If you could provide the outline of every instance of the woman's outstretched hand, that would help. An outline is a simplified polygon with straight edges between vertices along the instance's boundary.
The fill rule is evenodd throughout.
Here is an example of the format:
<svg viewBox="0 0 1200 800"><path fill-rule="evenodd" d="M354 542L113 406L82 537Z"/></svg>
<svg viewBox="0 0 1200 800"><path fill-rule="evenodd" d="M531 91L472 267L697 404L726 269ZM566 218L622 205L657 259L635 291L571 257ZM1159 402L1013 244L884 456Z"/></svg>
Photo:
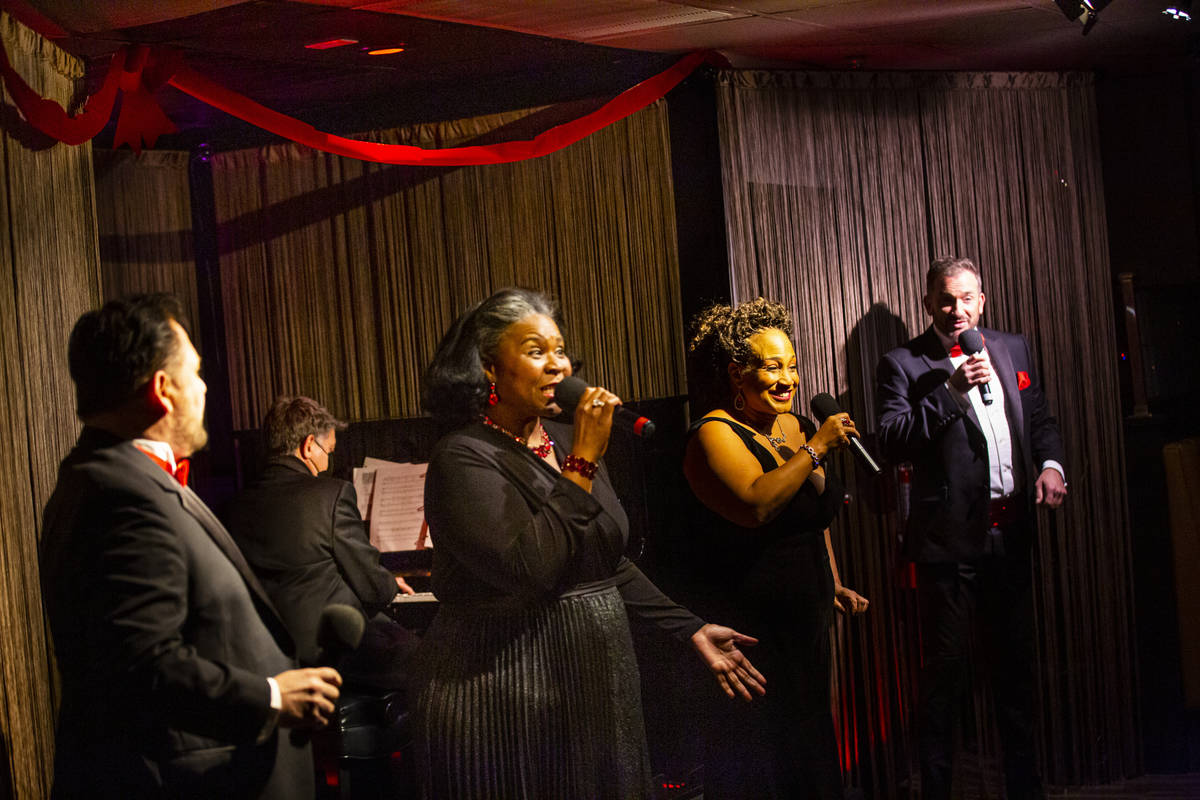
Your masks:
<svg viewBox="0 0 1200 800"><path fill-rule="evenodd" d="M756 638L744 635L724 626L709 623L705 625L692 636L692 644L698 654L715 676L724 692L731 697L741 696L745 701L752 701L753 694L764 695L766 681L738 646L752 646L758 643Z"/></svg>

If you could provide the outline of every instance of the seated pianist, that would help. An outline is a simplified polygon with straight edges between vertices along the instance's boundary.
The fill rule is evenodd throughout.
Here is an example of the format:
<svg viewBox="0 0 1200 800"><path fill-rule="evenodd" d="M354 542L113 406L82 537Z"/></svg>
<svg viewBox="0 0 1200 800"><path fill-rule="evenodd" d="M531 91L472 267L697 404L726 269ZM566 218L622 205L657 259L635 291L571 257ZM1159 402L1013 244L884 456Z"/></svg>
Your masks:
<svg viewBox="0 0 1200 800"><path fill-rule="evenodd" d="M347 427L317 402L307 397L279 397L262 423L269 459L260 477L230 503L228 527L292 634L302 663L315 663L318 657L317 628L322 609L333 602L361 609L368 621L360 647L339 665L348 687L385 691L403 689L407 661L417 646L417 637L383 613L398 595L414 593L407 583L380 564L380 553L371 545L352 484L326 475L336 444L336 432Z"/></svg>

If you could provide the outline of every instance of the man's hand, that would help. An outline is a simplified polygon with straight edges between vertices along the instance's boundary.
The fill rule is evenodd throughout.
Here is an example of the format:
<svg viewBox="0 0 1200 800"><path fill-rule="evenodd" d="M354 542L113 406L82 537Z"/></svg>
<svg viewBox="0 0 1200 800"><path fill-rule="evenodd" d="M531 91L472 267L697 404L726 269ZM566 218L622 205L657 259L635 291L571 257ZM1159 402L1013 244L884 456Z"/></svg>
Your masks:
<svg viewBox="0 0 1200 800"><path fill-rule="evenodd" d="M836 610L843 614L856 615L864 613L869 605L869 601L855 591L836 583L834 594L834 605Z"/></svg>
<svg viewBox="0 0 1200 800"><path fill-rule="evenodd" d="M973 386L990 382L992 375L989 360L985 350L968 357L956 370L947 382L961 394L966 394Z"/></svg>
<svg viewBox="0 0 1200 800"><path fill-rule="evenodd" d="M1058 508L1065 499L1067 492L1067 487L1060 473L1050 466L1042 471L1036 481L1036 503L1044 504L1051 508Z"/></svg>
<svg viewBox="0 0 1200 800"><path fill-rule="evenodd" d="M693 647L715 676L724 692L731 698L740 695L746 702L753 699L751 692L765 695L765 679L739 649L738 645L752 646L759 641L755 638L741 634L727 627L709 623L705 625L692 636Z"/></svg>
<svg viewBox="0 0 1200 800"><path fill-rule="evenodd" d="M274 678L279 687L282 700L278 724L283 727L314 729L326 726L335 709L335 701L338 697L342 679L337 671L329 667L320 667L291 670L278 674Z"/></svg>
<svg viewBox="0 0 1200 800"><path fill-rule="evenodd" d="M411 595L415 594L415 590L400 576L395 576L395 580L397 584L399 592L406 595Z"/></svg>

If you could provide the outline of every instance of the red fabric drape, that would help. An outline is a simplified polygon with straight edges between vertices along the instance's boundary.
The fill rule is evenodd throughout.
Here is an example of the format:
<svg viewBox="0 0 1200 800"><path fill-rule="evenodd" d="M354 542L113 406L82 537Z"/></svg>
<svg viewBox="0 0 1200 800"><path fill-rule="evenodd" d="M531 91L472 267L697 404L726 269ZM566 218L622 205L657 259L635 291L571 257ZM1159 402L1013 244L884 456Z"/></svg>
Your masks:
<svg viewBox="0 0 1200 800"><path fill-rule="evenodd" d="M414 146L367 143L318 131L310 125L271 110L211 81L185 66L170 78L171 85L217 108L275 134L318 150L361 160L390 164L452 166L504 163L540 157L561 149L637 111L666 94L705 60L705 54L690 54L666 70L630 88L592 113L552 128L531 139L494 144L429 150Z"/></svg>
<svg viewBox="0 0 1200 800"><path fill-rule="evenodd" d="M110 118L118 88L124 93L113 146L128 143L137 152L143 144L151 146L160 134L177 130L153 99L153 94L164 82L214 107L282 137L324 152L362 160L390 164L452 166L504 163L540 157L563 148L635 112L665 95L708 57L704 54L689 54L673 66L623 92L594 112L547 130L531 139L484 145L429 150L411 145L387 145L360 141L319 131L309 124L277 112L212 81L187 66L176 53L139 46L116 52L101 90L87 101L84 111L72 118L57 103L41 98L16 74L0 46L0 75L26 121L42 132L67 144L79 144L96 136Z"/></svg>
<svg viewBox="0 0 1200 800"><path fill-rule="evenodd" d="M104 82L100 90L89 98L81 112L72 118L57 102L39 97L10 65L5 48L0 44L0 75L15 104L30 125L45 134L59 141L72 145L77 145L90 140L100 132L110 117L124 70L126 55L126 47L114 53Z"/></svg>

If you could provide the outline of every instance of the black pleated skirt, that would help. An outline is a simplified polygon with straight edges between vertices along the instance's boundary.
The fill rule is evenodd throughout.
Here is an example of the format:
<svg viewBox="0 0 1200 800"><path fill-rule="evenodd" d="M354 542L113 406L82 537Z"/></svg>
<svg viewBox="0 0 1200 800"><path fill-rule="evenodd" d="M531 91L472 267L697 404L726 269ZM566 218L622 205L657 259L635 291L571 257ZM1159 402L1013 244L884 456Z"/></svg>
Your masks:
<svg viewBox="0 0 1200 800"><path fill-rule="evenodd" d="M442 608L424 637L416 661L413 703L417 765L427 800L469 799L625 800L650 797L649 767L641 710L639 677L624 605L615 587L587 594L574 595L516 611Z"/></svg>

